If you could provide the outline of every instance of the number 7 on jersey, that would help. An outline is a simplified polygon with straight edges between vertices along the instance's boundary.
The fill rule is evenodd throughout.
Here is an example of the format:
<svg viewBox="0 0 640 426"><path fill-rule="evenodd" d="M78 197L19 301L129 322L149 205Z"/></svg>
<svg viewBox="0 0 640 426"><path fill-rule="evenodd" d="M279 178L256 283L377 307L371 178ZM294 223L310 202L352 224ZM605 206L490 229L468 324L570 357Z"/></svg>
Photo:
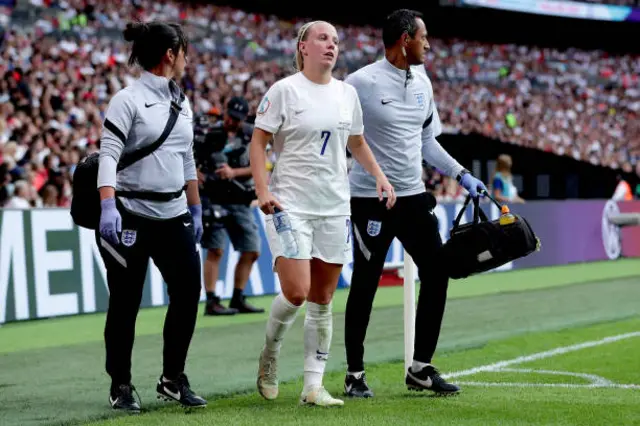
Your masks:
<svg viewBox="0 0 640 426"><path fill-rule="evenodd" d="M321 155L324 155L325 150L329 139L331 135L331 132L326 130L321 132L321 139L324 139L321 151Z"/></svg>

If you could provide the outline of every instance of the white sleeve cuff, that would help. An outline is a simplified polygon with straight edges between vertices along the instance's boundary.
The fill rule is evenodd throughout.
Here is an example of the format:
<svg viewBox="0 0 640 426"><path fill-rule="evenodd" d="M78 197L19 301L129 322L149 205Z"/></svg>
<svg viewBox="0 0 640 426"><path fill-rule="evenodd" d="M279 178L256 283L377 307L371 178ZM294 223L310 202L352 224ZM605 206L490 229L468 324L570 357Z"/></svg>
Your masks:
<svg viewBox="0 0 640 426"><path fill-rule="evenodd" d="M274 134L278 131L278 127L265 123L256 121L253 126L262 130L268 133Z"/></svg>
<svg viewBox="0 0 640 426"><path fill-rule="evenodd" d="M98 179L97 186L98 188L108 186L116 188L117 163L115 159L109 155L100 155L99 162Z"/></svg>

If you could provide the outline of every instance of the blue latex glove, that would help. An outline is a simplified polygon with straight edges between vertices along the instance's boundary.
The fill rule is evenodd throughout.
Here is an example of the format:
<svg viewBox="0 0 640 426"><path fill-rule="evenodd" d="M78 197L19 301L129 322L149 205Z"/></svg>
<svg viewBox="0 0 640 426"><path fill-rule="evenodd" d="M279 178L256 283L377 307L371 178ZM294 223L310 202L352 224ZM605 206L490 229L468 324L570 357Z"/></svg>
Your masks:
<svg viewBox="0 0 640 426"><path fill-rule="evenodd" d="M101 201L101 213L99 227L99 231L102 237L107 241L115 245L119 244L118 232L122 232L122 218L116 207L115 198L108 198Z"/></svg>
<svg viewBox="0 0 640 426"><path fill-rule="evenodd" d="M480 180L476 178L469 173L465 173L462 178L460 182L461 186L465 188L469 192L471 196L475 198L480 194L482 196L484 195L483 192L488 192L486 187L484 183Z"/></svg>
<svg viewBox="0 0 640 426"><path fill-rule="evenodd" d="M203 232L202 211L202 207L201 203L196 205L192 205L188 207L193 219L194 225L195 242L198 243L200 242Z"/></svg>

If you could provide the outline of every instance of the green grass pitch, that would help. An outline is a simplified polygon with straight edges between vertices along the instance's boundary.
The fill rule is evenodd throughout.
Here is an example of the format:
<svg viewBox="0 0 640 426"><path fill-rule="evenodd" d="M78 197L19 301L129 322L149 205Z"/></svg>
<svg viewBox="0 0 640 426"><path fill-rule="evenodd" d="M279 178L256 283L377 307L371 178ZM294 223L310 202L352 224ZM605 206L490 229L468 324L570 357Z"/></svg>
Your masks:
<svg viewBox="0 0 640 426"><path fill-rule="evenodd" d="M266 314L220 318L200 316L186 371L195 390L210 400L207 409L188 413L176 405L155 400L155 381L160 373L164 308L145 309L139 315L133 362L134 382L142 399L144 412L137 416L122 415L109 409L102 338L104 314L7 324L0 328L0 425L156 425L225 425L352 424L559 425L640 424L640 260L626 260L488 274L450 283L449 302L435 364L464 390L458 397L434 398L427 393L408 392L404 384L403 357L402 288L380 288L366 342L367 376L376 396L371 400L346 400L344 407L331 409L299 407L303 356L301 315L285 339L280 361L281 395L276 401L264 401L255 390L257 359L263 340ZM344 312L347 290L338 291L334 304L334 338L324 386L336 396L341 396L345 365L344 346ZM271 297L252 299L259 305L269 308Z"/></svg>

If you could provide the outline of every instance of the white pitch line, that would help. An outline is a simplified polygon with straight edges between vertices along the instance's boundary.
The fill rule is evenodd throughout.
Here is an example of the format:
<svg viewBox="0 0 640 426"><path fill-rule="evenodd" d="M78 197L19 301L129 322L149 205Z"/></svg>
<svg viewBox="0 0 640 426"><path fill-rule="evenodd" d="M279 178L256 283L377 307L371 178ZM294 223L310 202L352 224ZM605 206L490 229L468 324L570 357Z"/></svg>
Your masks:
<svg viewBox="0 0 640 426"><path fill-rule="evenodd" d="M626 339L640 336L640 331L628 333L607 337L599 340L589 341L574 345L568 346L560 347L547 351L536 353L529 355L485 365L444 375L445 378L452 378L472 375L481 372L492 371L512 365L527 362L534 361L559 355L571 352L593 347L615 342Z"/></svg>
<svg viewBox="0 0 640 426"><path fill-rule="evenodd" d="M510 368L503 368L495 372L501 372L499 373L508 372L529 374L533 373L537 374L554 375L566 376L582 378L588 380L594 385L610 385L614 383L607 379L600 376L584 373L564 372L566 371L546 370L524 369Z"/></svg>
<svg viewBox="0 0 640 426"><path fill-rule="evenodd" d="M465 386L494 387L545 387L568 388L587 388L591 389L598 388L610 388L633 389L640 389L640 385L630 384L617 384L613 383L609 384L577 384L555 383L523 383L501 382L475 382L471 381L469 382L455 382L458 384Z"/></svg>

